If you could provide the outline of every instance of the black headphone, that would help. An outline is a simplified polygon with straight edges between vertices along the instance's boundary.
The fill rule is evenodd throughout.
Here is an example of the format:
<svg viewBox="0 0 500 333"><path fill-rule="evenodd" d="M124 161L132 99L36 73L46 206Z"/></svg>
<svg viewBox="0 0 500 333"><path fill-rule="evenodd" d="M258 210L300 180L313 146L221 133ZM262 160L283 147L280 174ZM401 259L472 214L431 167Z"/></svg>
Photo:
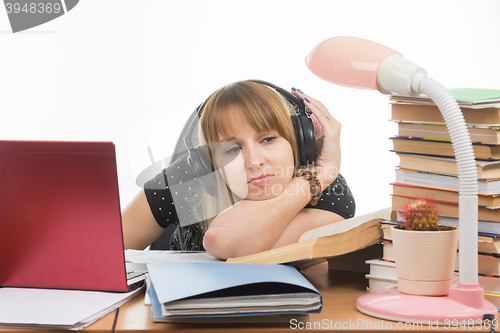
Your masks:
<svg viewBox="0 0 500 333"><path fill-rule="evenodd" d="M265 85L273 89L286 99L295 110L292 114L291 118L294 129L296 139L298 159L300 166L306 166L314 162L317 156L315 156L315 132L310 110L304 105L303 101L287 91L268 82L259 80L247 80L249 81ZM212 95L196 108L194 114L198 116L193 116L190 126L184 139L184 143L188 151L187 163L193 175L201 184L204 190L209 194L215 196L217 189L217 184L213 166L209 157L207 147L201 147L196 144L198 123L205 105Z"/></svg>

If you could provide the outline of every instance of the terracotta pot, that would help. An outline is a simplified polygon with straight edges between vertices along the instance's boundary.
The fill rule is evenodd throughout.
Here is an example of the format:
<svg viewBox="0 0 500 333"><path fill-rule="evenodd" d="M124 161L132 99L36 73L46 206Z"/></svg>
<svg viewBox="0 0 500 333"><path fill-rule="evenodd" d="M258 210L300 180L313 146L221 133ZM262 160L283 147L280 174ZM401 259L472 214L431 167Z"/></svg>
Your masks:
<svg viewBox="0 0 500 333"><path fill-rule="evenodd" d="M458 227L452 230L440 231L416 231L402 230L396 227L392 227L392 233L397 275L397 282L399 291L408 294L434 296L443 295L447 295L455 280L454 275L454 271L458 240Z"/></svg>

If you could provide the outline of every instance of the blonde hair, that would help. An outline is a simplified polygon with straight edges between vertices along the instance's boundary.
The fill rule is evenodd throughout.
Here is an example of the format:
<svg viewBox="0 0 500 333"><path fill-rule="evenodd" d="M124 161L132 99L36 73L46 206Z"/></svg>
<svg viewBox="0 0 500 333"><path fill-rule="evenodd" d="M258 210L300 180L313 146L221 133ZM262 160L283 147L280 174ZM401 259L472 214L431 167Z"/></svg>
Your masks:
<svg viewBox="0 0 500 333"><path fill-rule="evenodd" d="M240 81L225 86L214 93L205 104L200 119L201 128L204 138L207 143L220 141L220 137L230 137L237 133L238 125L246 122L252 126L257 132L267 132L271 130L276 130L286 140L291 144L294 156L295 168L298 164L297 149L294 130L290 115L291 109L287 101L278 93L272 89L262 84L249 81Z"/></svg>
<svg viewBox="0 0 500 333"><path fill-rule="evenodd" d="M233 136L238 132L239 124L248 123L258 132L267 132L271 130L277 131L283 138L289 142L292 147L295 169L298 165L297 146L291 116L294 109L290 107L289 103L278 93L272 89L262 84L249 81L240 81L225 86L214 93L206 102L200 117L200 145L220 141L221 137L225 138ZM216 171L218 190L218 195L214 197L204 195L205 216L213 216L206 221L206 228L216 215L234 203L232 195L224 180L220 174ZM212 153L208 144L208 151L213 165Z"/></svg>

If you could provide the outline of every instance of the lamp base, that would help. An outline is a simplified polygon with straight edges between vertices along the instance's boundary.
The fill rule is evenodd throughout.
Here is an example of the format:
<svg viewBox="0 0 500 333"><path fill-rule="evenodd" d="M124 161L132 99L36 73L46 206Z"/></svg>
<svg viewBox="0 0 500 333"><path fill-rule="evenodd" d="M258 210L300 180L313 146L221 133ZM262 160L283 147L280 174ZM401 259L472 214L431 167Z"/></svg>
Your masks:
<svg viewBox="0 0 500 333"><path fill-rule="evenodd" d="M368 315L375 317L394 321L418 323L433 325L439 324L448 325L452 325L453 320L460 322L471 319L475 321L480 319L482 322L484 314L490 314L496 317L498 313L497 307L485 299L480 288L482 302L477 302L478 296L465 299L455 296L463 293L460 284L458 288L450 288L450 295L444 296L427 296L413 295L400 293L397 288L391 288L364 294L357 299L357 306L358 310ZM470 296L470 288L466 288L469 295ZM473 300L473 304L469 304L469 300Z"/></svg>

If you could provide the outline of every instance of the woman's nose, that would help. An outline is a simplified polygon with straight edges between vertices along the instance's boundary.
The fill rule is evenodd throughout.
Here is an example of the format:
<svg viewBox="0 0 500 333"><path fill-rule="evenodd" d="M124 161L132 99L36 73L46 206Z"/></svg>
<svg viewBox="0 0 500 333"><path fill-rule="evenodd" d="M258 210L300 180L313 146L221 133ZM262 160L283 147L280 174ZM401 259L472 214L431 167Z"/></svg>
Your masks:
<svg viewBox="0 0 500 333"><path fill-rule="evenodd" d="M265 160L264 156L258 147L252 147L247 149L247 153L244 157L246 162L247 167L252 170L257 170L261 168L264 164Z"/></svg>

